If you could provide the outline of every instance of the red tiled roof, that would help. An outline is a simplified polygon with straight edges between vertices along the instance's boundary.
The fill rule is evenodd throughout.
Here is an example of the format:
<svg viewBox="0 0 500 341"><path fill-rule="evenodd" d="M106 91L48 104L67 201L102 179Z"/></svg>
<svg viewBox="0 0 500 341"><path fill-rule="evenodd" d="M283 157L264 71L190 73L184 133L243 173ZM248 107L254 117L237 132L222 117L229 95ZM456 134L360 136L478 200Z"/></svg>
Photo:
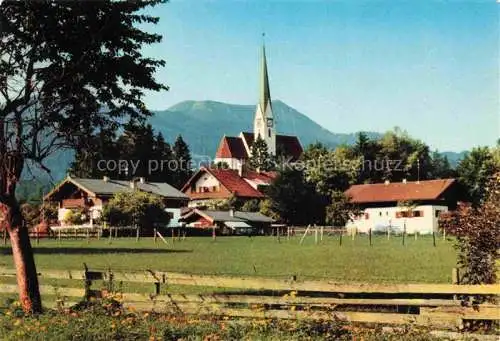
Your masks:
<svg viewBox="0 0 500 341"><path fill-rule="evenodd" d="M437 180L431 180L416 182L408 182L388 183L353 185L344 193L351 198L351 202L358 203L393 202L401 201L428 200L438 200L442 195L451 185L455 183L455 179L441 179Z"/></svg>
<svg viewBox="0 0 500 341"><path fill-rule="evenodd" d="M262 193L255 189L251 186L240 176L236 170L228 169L211 169L207 171L212 174L224 187L236 196L243 197L251 197L260 198L265 196Z"/></svg>
<svg viewBox="0 0 500 341"><path fill-rule="evenodd" d="M193 175L183 187L181 191L185 192L203 173L208 173L214 176L219 182L225 188L234 195L238 197L257 198L261 198L265 196L249 184L240 176L236 170L228 169L210 169L202 167L198 172ZM205 197L209 196L215 198L219 198L225 195L221 192L209 192L202 195ZM191 193L190 196L195 196L199 193Z"/></svg>
<svg viewBox="0 0 500 341"><path fill-rule="evenodd" d="M229 158L246 159L248 156L245 147L241 138L237 137L232 137L224 136L221 140L219 147L216 153L216 158Z"/></svg>
<svg viewBox="0 0 500 341"><path fill-rule="evenodd" d="M244 173L244 178L246 178L250 180L258 180L269 184L277 177L277 173L275 172L259 172L248 170L247 169Z"/></svg>
<svg viewBox="0 0 500 341"><path fill-rule="evenodd" d="M303 149L297 137L296 136L280 135L276 135L276 148L277 152L282 152L287 156L291 156L295 160L299 159L303 151Z"/></svg>

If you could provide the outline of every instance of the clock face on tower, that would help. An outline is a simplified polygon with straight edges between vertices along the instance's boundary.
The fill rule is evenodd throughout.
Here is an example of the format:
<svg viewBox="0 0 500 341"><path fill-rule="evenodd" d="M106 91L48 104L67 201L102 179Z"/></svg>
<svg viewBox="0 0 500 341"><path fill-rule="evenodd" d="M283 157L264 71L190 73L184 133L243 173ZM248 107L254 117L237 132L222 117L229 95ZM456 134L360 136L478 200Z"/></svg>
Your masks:
<svg viewBox="0 0 500 341"><path fill-rule="evenodd" d="M267 125L268 127L272 127L273 125L273 120L272 118L268 118L267 121Z"/></svg>

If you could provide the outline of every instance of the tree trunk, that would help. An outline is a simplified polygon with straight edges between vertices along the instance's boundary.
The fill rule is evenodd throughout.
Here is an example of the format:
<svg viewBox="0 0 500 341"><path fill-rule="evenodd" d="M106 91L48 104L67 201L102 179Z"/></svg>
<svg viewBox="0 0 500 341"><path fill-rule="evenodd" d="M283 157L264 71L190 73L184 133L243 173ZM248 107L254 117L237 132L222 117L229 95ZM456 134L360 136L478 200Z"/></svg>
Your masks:
<svg viewBox="0 0 500 341"><path fill-rule="evenodd" d="M10 238L17 280L19 295L19 300L23 310L27 313L38 313L42 310L37 273L27 227L23 222L22 214L14 198L10 204L0 203L0 211L2 211L4 218L4 225L9 234Z"/></svg>

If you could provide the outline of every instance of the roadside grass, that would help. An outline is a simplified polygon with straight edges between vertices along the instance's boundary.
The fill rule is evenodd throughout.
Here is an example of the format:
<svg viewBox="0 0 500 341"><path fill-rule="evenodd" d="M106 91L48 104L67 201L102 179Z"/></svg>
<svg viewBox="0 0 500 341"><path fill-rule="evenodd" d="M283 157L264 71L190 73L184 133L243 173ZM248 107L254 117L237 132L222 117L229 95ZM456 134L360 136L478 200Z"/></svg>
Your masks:
<svg viewBox="0 0 500 341"><path fill-rule="evenodd" d="M372 341L393 340L406 340L411 341L438 340L427 331L409 326L398 331L386 332L380 328L370 329L334 320L312 322L296 320L254 319L252 320L210 316L192 316L143 313L137 313L103 302L102 304L62 311L49 311L41 315L25 317L16 305L5 313L0 313L0 340L24 340L83 340L118 340L122 341L135 340L165 341L178 340L316 340L368 340Z"/></svg>
<svg viewBox="0 0 500 341"><path fill-rule="evenodd" d="M142 271L147 269L198 274L204 274L288 278L295 275L300 279L326 279L342 282L398 283L451 283L451 269L456 266L456 252L453 247L453 240L437 238L435 248L431 236L421 236L416 240L412 237L407 237L403 246L401 237L393 237L389 240L384 236L373 236L371 247L367 236L359 235L353 240L349 237L344 236L341 247L339 243L339 236L325 236L323 241L315 245L313 236L306 237L303 244L299 245L300 237L296 236L288 240L283 236L279 242L275 237L219 237L214 241L208 237L189 237L182 241L170 241L168 246L159 241L156 245L151 238L143 238L137 243L134 238L115 238L109 245L107 239L92 240L88 243L84 240L41 240L37 246L32 240L38 270L49 269L83 269L83 262L91 269L111 269L115 271ZM13 268L10 246L0 245L0 267Z"/></svg>

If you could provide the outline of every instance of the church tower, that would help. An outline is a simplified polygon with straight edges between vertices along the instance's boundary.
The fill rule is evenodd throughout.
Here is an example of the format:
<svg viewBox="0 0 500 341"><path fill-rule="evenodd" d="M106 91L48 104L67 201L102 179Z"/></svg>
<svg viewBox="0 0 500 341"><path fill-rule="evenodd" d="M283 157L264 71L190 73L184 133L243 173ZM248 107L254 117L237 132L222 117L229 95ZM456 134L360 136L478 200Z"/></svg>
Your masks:
<svg viewBox="0 0 500 341"><path fill-rule="evenodd" d="M259 102L257 106L254 121L254 139L256 140L259 135L267 144L269 154L276 155L276 132L275 121L273 115L268 76L267 65L265 50L265 46L263 43L262 49L260 83L260 95Z"/></svg>

